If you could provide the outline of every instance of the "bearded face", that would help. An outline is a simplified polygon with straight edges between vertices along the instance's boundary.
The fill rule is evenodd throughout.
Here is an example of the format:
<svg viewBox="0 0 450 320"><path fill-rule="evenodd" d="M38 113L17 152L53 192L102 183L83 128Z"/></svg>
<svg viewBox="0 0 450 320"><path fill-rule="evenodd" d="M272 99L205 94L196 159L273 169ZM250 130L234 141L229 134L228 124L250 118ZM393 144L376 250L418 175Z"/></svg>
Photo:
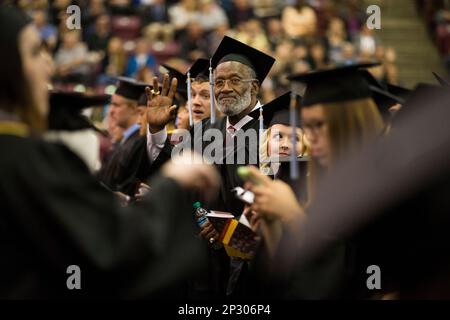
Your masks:
<svg viewBox="0 0 450 320"><path fill-rule="evenodd" d="M234 93L232 94L227 93L225 94L219 94L217 102L219 110L227 116L235 116L241 113L246 109L247 109L251 102L251 88L249 84L245 91L241 94Z"/></svg>
<svg viewBox="0 0 450 320"><path fill-rule="evenodd" d="M215 77L215 95L218 109L227 116L232 117L240 114L248 108L252 101L252 82L256 80L249 76L248 67L238 62L230 61L222 63L217 67Z"/></svg>

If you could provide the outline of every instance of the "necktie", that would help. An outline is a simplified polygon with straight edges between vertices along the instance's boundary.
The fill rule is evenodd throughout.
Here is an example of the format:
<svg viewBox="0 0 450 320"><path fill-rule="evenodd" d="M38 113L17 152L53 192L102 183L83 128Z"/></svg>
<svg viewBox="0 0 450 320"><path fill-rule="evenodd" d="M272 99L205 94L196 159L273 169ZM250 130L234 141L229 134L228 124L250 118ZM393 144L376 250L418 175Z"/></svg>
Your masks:
<svg viewBox="0 0 450 320"><path fill-rule="evenodd" d="M225 146L225 154L226 156L229 152L233 152L234 150L233 139L234 135L236 132L236 128L231 125L228 127L227 128L227 132Z"/></svg>

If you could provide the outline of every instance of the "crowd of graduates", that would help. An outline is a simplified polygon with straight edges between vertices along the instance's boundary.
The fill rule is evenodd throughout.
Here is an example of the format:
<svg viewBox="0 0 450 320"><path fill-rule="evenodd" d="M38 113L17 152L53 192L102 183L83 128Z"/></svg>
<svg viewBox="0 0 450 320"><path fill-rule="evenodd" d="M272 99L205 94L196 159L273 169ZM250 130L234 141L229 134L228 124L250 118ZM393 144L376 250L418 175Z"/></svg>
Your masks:
<svg viewBox="0 0 450 320"><path fill-rule="evenodd" d="M147 37L136 40L136 52L123 64L128 71L93 77L85 59L73 58L83 51L79 31L66 31L60 44L58 33L48 24L45 32L36 28L36 14L45 16L66 1L35 1L49 8L27 11L26 0L17 6L0 6L0 142L1 246L4 257L0 266L0 297L12 299L33 298L95 298L250 299L391 299L446 298L450 296L448 242L450 173L449 82L436 74L436 84L419 84L411 90L398 85L393 61L386 61L370 31L358 24L357 2L350 2L346 22L332 15L332 2L323 2L322 12L302 2L282 10L280 24L284 35L277 45L256 43L256 34L245 40L239 32L220 36L214 50L204 49L197 43L173 55L187 64L183 67L172 58L161 61L147 52ZM87 12L102 8L114 15L137 15L143 20L145 10L166 2L94 1L87 3ZM249 10L247 19L235 12L242 3L236 0L223 9L208 1L209 9L224 11L221 17L243 32L257 28ZM82 271L82 290L68 290L66 267L77 265ZM186 18L185 25L174 19L174 35L182 42L193 23ZM368 268L373 265L380 269L382 282L374 288L368 285ZM167 4L170 19L191 2ZM329 21L331 30L317 43L317 34ZM106 116L102 126L92 122L96 112ZM209 38L219 37L216 29L210 27ZM107 89L91 90L103 81ZM102 14L90 22L101 25ZM209 212L206 219L199 221L200 212ZM200 12L189 12L197 19Z"/></svg>

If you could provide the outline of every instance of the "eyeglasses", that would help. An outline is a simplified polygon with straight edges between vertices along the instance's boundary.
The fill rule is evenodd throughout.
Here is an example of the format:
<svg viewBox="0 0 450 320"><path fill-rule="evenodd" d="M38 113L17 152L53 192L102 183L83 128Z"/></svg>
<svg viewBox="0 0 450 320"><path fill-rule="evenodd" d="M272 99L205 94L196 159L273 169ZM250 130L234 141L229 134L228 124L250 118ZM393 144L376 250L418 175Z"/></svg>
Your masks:
<svg viewBox="0 0 450 320"><path fill-rule="evenodd" d="M234 77L230 79L215 79L214 84L214 86L218 89L220 89L224 87L226 82L228 81L230 85L231 86L235 88L241 86L242 84L242 83L254 81L257 79L241 79L237 77Z"/></svg>

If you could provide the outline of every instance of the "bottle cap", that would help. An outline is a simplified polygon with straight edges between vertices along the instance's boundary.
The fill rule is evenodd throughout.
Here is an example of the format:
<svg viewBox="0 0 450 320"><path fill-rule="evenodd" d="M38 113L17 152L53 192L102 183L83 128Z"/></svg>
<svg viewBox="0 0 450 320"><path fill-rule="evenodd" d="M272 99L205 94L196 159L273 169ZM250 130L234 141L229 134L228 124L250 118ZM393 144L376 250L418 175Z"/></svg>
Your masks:
<svg viewBox="0 0 450 320"><path fill-rule="evenodd" d="M196 210L197 209L201 207L201 202L195 202L194 204L193 202L193 206Z"/></svg>

